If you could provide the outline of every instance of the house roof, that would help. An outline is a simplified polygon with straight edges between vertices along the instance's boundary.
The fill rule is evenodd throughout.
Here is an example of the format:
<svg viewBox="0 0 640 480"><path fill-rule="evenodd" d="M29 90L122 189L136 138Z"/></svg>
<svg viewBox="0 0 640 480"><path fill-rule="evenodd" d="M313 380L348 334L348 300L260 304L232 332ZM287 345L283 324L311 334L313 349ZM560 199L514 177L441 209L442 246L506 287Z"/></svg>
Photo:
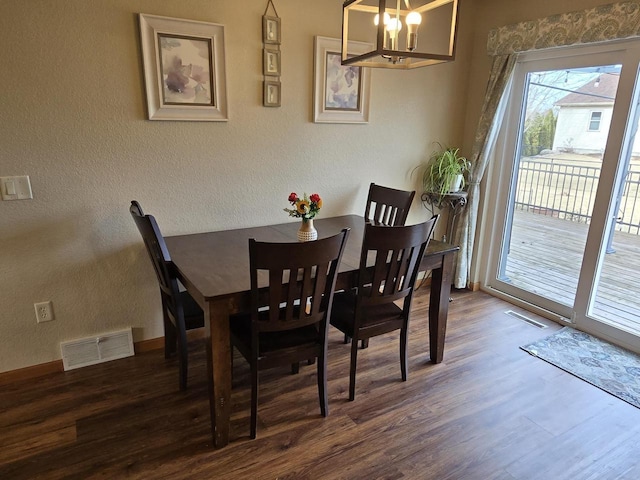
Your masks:
<svg viewBox="0 0 640 480"><path fill-rule="evenodd" d="M555 105L561 106L565 106L577 104L613 104L615 97L619 80L619 74L607 73L602 73L597 78L582 86L573 93L567 95L556 102Z"/></svg>

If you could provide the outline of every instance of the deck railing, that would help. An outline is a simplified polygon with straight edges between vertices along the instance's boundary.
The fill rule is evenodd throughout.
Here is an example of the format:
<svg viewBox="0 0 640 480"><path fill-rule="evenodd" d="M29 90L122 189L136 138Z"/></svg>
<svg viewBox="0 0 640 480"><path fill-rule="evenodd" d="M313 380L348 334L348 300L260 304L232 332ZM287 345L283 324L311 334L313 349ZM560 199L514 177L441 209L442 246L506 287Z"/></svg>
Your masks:
<svg viewBox="0 0 640 480"><path fill-rule="evenodd" d="M553 159L536 159L522 158L518 169L518 188L516 193L515 208L522 210L582 223L590 223L601 167L585 165L586 162L577 162ZM632 165L627 173L617 208L616 230L640 235L640 205L637 201L640 194L640 168Z"/></svg>

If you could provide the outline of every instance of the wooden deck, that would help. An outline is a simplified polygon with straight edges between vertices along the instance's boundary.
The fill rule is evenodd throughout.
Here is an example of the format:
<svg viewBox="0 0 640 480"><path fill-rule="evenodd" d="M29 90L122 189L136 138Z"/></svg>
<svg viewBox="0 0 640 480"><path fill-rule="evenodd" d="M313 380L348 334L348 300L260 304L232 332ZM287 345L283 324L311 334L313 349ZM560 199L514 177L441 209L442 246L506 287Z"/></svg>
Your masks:
<svg viewBox="0 0 640 480"><path fill-rule="evenodd" d="M587 234L587 225L528 212L517 211L514 216L511 245L508 258L506 273L509 283L566 305L572 306L582 261L582 256ZM640 236L615 231L613 245L615 252L606 254L600 277L600 281L592 314L597 318L616 323L640 333Z"/></svg>

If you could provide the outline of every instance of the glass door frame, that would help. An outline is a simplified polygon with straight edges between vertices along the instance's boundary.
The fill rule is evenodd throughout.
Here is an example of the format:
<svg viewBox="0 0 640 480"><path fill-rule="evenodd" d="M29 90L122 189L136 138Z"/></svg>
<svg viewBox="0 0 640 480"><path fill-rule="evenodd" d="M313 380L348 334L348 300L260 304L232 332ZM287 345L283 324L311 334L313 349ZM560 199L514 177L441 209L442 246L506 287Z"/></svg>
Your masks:
<svg viewBox="0 0 640 480"><path fill-rule="evenodd" d="M635 86L640 58L640 40L634 41L612 42L602 45L559 48L552 51L532 52L520 55L515 68L505 113L484 185L483 191L488 193L481 204L480 235L478 246L478 276L481 280L482 289L561 323L573 324L579 328L613 340L635 350L634 342L629 343L625 335L621 340L616 330L587 315L594 295L595 283L602 261L611 224L610 219L615 206L616 190L623 163L618 161L625 153L622 148L628 136L630 121L634 118L637 95ZM523 122L523 115L527 76L531 72L567 69L610 64L621 64L622 68L610 130L603 158L601 171L574 304L570 307L521 289L500 280L498 276L503 250L505 232L509 231L514 192L511 186L517 173L513 159L517 157Z"/></svg>

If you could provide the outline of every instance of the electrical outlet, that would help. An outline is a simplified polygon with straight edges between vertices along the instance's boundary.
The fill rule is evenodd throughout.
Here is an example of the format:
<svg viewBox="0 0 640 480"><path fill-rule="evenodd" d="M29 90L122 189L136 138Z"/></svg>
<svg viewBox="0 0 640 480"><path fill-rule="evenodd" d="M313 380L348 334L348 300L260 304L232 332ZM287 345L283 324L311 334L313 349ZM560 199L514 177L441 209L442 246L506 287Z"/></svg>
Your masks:
<svg viewBox="0 0 640 480"><path fill-rule="evenodd" d="M51 300L47 302L36 303L34 304L36 315L37 323L47 322L55 319L53 312L52 304Z"/></svg>

